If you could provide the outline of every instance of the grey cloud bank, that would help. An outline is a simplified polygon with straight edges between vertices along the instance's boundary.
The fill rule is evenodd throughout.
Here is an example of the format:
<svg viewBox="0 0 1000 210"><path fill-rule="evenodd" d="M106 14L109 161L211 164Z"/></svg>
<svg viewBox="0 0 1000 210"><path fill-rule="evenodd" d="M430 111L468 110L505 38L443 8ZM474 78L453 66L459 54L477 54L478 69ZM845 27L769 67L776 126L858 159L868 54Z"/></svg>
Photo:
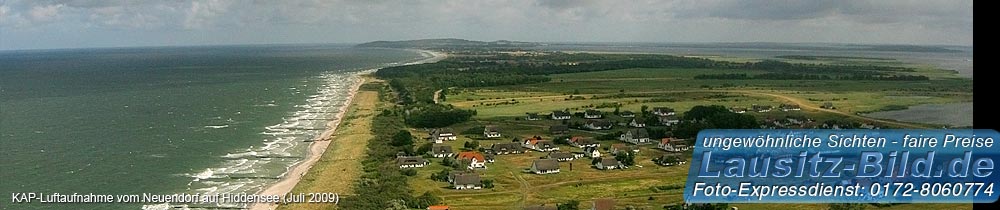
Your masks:
<svg viewBox="0 0 1000 210"><path fill-rule="evenodd" d="M775 0L746 1L730 0L674 1L607 1L589 0L519 1L507 0L485 1L380 0L368 1L339 1L303 0L267 1L203 0L148 1L130 0L42 0L38 1L0 0L0 50L20 49L141 46L229 44L304 43L352 43L379 40L394 40L450 37L481 40L620 42L806 42L973 45L972 1L852 0L833 1L829 0L803 1Z"/></svg>

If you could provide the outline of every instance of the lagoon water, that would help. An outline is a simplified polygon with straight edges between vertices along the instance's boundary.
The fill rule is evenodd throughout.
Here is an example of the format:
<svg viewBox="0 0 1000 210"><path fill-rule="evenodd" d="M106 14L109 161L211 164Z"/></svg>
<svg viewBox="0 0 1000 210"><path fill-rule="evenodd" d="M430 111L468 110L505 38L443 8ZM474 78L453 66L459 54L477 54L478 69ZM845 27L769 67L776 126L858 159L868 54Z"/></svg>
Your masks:
<svg viewBox="0 0 1000 210"><path fill-rule="evenodd" d="M305 155L308 143L302 142L318 135L345 100L358 71L419 59L422 55L413 51L386 49L363 49L342 45L267 45L258 46L167 47L17 51L0 51L0 188L0 194L20 193L141 194L255 192L282 175ZM0 201L3 209L141 209L145 204L87 204L83 205L27 204L10 204L10 198Z"/></svg>

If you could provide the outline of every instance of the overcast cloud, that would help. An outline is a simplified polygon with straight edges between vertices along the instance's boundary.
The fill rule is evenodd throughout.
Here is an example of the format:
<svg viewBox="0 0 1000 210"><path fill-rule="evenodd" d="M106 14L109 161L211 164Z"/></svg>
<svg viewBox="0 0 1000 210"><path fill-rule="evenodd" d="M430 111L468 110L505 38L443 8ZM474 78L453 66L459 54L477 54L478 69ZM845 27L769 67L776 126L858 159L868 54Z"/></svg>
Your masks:
<svg viewBox="0 0 1000 210"><path fill-rule="evenodd" d="M356 43L369 41L432 38L459 38L483 40L622 42L806 42L973 45L972 0L941 1L891 0L713 0L667 1L644 0L626 1L573 0L525 1L504 0L466 1L408 0L267 0L176 0L154 1L131 0L0 0L0 49L66 48L177 45L280 43Z"/></svg>

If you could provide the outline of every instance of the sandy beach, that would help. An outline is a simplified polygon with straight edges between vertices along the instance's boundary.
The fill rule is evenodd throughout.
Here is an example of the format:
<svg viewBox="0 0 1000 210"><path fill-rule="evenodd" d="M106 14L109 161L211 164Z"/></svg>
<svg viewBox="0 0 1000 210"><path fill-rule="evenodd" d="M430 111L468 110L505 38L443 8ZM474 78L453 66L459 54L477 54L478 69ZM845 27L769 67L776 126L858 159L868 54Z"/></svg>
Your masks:
<svg viewBox="0 0 1000 210"><path fill-rule="evenodd" d="M343 118L348 111L361 85L366 82L363 75L372 73L379 69L371 69L362 72L357 75L357 79L351 88L348 96L346 100L346 105L341 107L334 120L327 123L327 129L321 134L315 137L310 144L306 158L292 167L279 181L268 186L263 190L257 193L259 195L283 195L289 193L298 183L301 179L320 158L332 142L331 140ZM412 65L416 64L437 62L448 57L447 53L423 50L418 52L431 57L403 64L401 65ZM267 210L276 209L278 205L273 203L256 203L251 205L250 209L255 210Z"/></svg>

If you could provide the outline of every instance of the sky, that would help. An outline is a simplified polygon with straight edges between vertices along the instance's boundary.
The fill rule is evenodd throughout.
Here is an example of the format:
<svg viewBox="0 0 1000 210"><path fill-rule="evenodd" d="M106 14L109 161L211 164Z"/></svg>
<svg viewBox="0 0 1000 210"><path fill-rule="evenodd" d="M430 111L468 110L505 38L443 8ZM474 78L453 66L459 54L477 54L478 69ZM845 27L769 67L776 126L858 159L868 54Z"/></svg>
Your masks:
<svg viewBox="0 0 1000 210"><path fill-rule="evenodd" d="M505 40L547 42L784 42L943 45L973 45L973 0L661 0L471 0L467 1L447 0L103 0L0 0L0 50L148 46L313 43L360 43L369 41L438 38L457 38L488 41Z"/></svg>

